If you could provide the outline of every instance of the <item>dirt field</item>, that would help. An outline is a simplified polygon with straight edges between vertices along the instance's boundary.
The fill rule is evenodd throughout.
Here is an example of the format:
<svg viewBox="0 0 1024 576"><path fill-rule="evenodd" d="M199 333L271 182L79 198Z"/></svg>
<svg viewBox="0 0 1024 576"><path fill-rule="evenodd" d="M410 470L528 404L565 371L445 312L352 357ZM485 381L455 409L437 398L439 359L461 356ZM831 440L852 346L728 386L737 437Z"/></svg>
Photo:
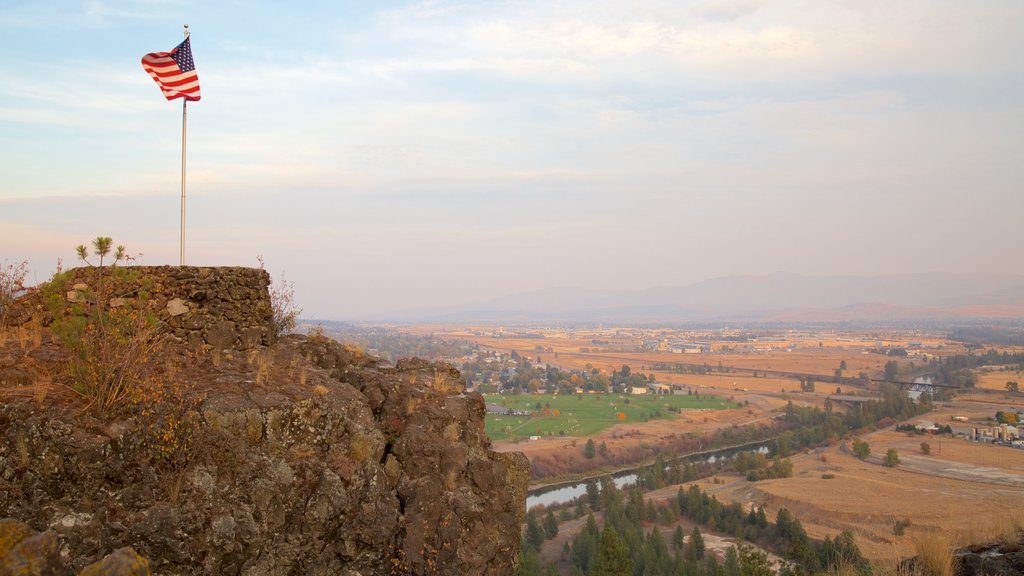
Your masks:
<svg viewBox="0 0 1024 576"><path fill-rule="evenodd" d="M702 481L703 488L725 500L766 506L771 518L780 507L786 507L802 521L809 535L819 539L848 528L853 531L865 555L872 560L888 560L912 553L912 536L932 531L951 531L962 542L981 541L1005 529L1008 510L1020 510L1024 502L1024 451L954 440L915 436L889 431L881 431L864 437L871 447L873 455L866 461L860 461L839 445L794 457L794 477L753 483L740 478L730 478L724 486ZM896 468L885 468L879 464L887 448L896 448L902 463ZM912 523L903 537L893 535L893 523L904 518ZM930 441L932 455L921 454L921 441ZM832 479L823 479L822 474L835 475Z"/></svg>
<svg viewBox="0 0 1024 576"><path fill-rule="evenodd" d="M1006 383L1010 381L1018 382L1020 391L1024 393L1024 371L1016 370L990 371L979 373L979 377L977 387L991 390L1002 391L1006 391Z"/></svg>
<svg viewBox="0 0 1024 576"><path fill-rule="evenodd" d="M649 367L656 363L707 364L712 367L723 365L746 369L790 371L831 376L844 360L847 364L846 375L855 375L862 370L870 372L881 371L886 361L893 358L876 354L863 354L858 350L842 348L818 348L805 343L773 342L767 350L736 354L674 354L670 352L614 352L600 351L588 340L575 339L557 340L549 338L541 340L534 339L494 338L465 336L485 348L511 353L514 349L517 353L530 357L540 354L544 362L567 369L584 369L587 364L610 373L627 363L635 370ZM539 345L551 351L538 351L534 348ZM591 352L581 352L582 348L595 349Z"/></svg>
<svg viewBox="0 0 1024 576"><path fill-rule="evenodd" d="M1024 451L975 443L966 440L913 435L886 430L863 436L871 444L872 454L866 461L857 460L843 444L793 456L794 477L753 483L738 477L724 477L724 485L701 480L701 487L723 500L767 507L770 519L784 506L802 521L809 535L820 539L850 528L867 558L885 563L912 554L914 536L940 531L949 533L962 543L987 540L1007 530L1008 518L1024 507ZM820 405L836 385L828 381L842 361L846 363L846 377L865 371L873 378L879 378L888 359L921 364L923 358L896 358L866 351L881 345L906 346L911 340L924 343L923 354L948 355L964 352L960 345L916 334L850 337L785 339L739 344L712 342L713 354L683 354L615 351L636 348L645 336L636 331L597 330L565 336L547 332L543 339L465 335L488 349L517 353L566 369L600 369L609 373L627 363L635 371L648 371L655 362L707 365L713 370L720 365L750 370L821 375L815 393L800 393L798 380L773 374L766 378L753 378L749 370L699 375L655 372L658 381L690 385L699 391L751 402L748 409L685 413L682 419L620 425L595 436L595 442L606 442L610 451L653 445L675 434L710 431L720 427L766 421L788 401L805 405ZM1012 379L1024 384L1024 372L981 372L977 390L966 392L935 412L913 419L951 425L956 432L992 425L987 420L997 411L1024 407L1024 394L1007 395L1004 384ZM514 444L497 442L498 450L522 450L530 458L564 459L578 457L583 443L561 438ZM563 541L574 533L572 526L564 526L555 546L545 548L545 558L556 560ZM882 458L890 447L896 449L902 462L895 469L881 466ZM902 537L894 535L893 525L898 519L911 522ZM732 353L720 354L722 344L736 347ZM678 487L663 489L665 497L673 496ZM922 441L930 444L930 455L922 453ZM954 415L968 418L967 422L953 421Z"/></svg>

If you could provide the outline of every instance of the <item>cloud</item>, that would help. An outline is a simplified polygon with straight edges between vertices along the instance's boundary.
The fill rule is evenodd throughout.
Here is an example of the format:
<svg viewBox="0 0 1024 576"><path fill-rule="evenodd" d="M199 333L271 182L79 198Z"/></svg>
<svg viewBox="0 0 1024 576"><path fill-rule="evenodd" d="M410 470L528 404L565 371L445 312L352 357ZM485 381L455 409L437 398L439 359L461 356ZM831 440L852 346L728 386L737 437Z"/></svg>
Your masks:
<svg viewBox="0 0 1024 576"><path fill-rule="evenodd" d="M846 271L835 252L867 271L891 241L858 234L868 224L886 229L985 227L984 245L958 235L916 234L899 242L919 262L972 269L993 268L1012 257L1014 215L1023 212L1016 143L1024 126L1022 64L1006 55L1021 52L1024 4L1007 0L973 4L947 0L800 2L793 0L615 1L421 2L382 12L373 4L312 10L255 3L243 13L214 4L192 6L205 33L195 45L204 100L189 107L189 223L196 256L210 262L249 261L258 252L283 262L320 291L314 306L324 311L353 296L379 307L396 300L428 302L563 283L603 286L623 280L608 271L628 266L644 271L643 281L670 284L738 270L754 272L817 266L816 272ZM167 24L138 17L151 8L171 18L176 7L141 3L77 5L50 23L51 9L28 4L0 16L0 27L13 39L0 49L8 80L0 89L1 246L12 253L33 251L36 243L58 253L101 233L140 247L155 261L176 261L181 105L164 102L137 62L143 52L171 45L152 45L153 31ZM507 267L524 259L544 274L511 276ZM421 292L422 279L443 275L447 282ZM358 273L375 280L362 286L337 279Z"/></svg>

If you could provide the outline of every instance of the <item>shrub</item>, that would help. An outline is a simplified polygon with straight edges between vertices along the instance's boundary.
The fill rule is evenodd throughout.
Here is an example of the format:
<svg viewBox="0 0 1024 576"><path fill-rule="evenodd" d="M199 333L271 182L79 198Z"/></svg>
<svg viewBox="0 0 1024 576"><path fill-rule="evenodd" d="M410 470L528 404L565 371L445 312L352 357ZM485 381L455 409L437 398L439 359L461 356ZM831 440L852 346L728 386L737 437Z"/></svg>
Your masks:
<svg viewBox="0 0 1024 576"><path fill-rule="evenodd" d="M78 256L93 270L92 285L77 282L73 272L56 275L44 290L43 299L54 318L50 328L61 340L70 355L67 370L71 380L71 388L86 400L88 407L101 417L109 416L123 409L135 397L138 385L150 376L151 361L160 342L161 324L145 308L145 287L132 271L118 267L117 263L127 257L123 246L118 246L109 265L104 265L104 261L110 254L112 243L110 237L99 237L93 240L93 256L99 257L99 265L91 264L86 246L77 247Z"/></svg>
<svg viewBox="0 0 1024 576"><path fill-rule="evenodd" d="M895 467L899 464L900 460L896 448L889 448L887 452L883 462L883 466L890 467Z"/></svg>
<svg viewBox="0 0 1024 576"><path fill-rule="evenodd" d="M12 304L18 297L26 291L24 283L28 271L27 261L23 261L15 263L9 263L5 262L4 266L0 267L0 330L6 327L8 322Z"/></svg>
<svg viewBox="0 0 1024 576"><path fill-rule="evenodd" d="M865 441L858 439L853 439L853 449L854 453L859 459L863 460L867 458L870 454L870 448L869 444Z"/></svg>
<svg viewBox="0 0 1024 576"><path fill-rule="evenodd" d="M287 281L283 272L282 272L276 285L270 286L271 309L272 313L271 326L275 337L279 337L289 333L297 327L297 320L303 309L296 304L294 294L294 283ZM260 265L260 269L264 269L264 262L261 256L257 256Z"/></svg>

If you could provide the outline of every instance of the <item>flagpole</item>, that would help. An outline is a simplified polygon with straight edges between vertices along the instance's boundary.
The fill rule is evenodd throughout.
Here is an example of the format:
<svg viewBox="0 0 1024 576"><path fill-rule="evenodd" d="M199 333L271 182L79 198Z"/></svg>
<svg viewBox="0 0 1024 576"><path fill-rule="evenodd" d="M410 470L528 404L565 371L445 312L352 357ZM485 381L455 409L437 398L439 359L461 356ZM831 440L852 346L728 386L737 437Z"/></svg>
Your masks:
<svg viewBox="0 0 1024 576"><path fill-rule="evenodd" d="M187 98L183 98L182 140L182 159L180 224L180 266L184 266L185 256L185 201L186 179L186 139L187 117ZM184 36L186 40L189 36L188 25L184 24Z"/></svg>

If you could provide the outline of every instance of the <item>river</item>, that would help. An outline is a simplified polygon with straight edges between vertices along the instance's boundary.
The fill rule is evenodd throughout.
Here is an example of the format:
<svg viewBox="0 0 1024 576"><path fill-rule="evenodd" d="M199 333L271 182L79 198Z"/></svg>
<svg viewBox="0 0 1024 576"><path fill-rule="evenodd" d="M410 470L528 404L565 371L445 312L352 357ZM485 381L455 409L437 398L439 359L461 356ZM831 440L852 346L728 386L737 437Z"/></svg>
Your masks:
<svg viewBox="0 0 1024 576"><path fill-rule="evenodd" d="M545 486L528 491L527 504L527 509L540 504L547 506L557 503L562 503L584 495L586 491L587 479L568 483ZM770 454L769 446L773 443L774 439L751 443L741 446L736 446L686 455L679 457L679 462L700 462L715 463L722 459L729 459L737 453L743 451L755 451L766 455ZM617 487L621 488L632 485L636 482L638 471L651 467L644 465L611 474Z"/></svg>

